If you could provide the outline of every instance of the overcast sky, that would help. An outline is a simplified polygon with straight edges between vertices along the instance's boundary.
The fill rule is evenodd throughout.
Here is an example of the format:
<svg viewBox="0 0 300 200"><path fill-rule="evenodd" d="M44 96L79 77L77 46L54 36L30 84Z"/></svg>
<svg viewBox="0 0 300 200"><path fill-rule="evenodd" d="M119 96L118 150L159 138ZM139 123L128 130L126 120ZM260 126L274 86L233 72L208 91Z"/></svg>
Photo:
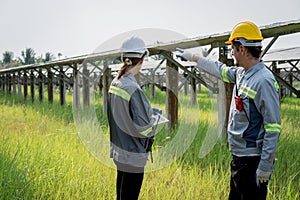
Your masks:
<svg viewBox="0 0 300 200"><path fill-rule="evenodd" d="M0 0L0 35L0 59L2 59L3 52L7 50L14 52L15 57L20 56L21 51L27 48L33 48L37 55L44 54L50 52L57 56L59 52L68 57L92 53L97 48L112 38L122 33L138 29L150 28L168 30L190 37L206 36L212 34L221 33L229 31L240 21L251 20L259 26L269 25L273 23L300 19L300 0L294 0L277 1L271 0L254 0L250 1L234 0L211 0L207 1L197 0L150 0L146 1L140 0L50 0ZM300 46L300 35L299 33L279 39L272 48L296 46Z"/></svg>

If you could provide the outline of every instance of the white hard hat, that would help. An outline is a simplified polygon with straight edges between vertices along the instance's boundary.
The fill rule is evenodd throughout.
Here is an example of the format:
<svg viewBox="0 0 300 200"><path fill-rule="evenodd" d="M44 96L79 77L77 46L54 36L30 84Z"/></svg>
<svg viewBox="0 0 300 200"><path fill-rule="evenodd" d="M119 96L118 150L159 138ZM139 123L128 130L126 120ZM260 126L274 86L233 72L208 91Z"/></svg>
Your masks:
<svg viewBox="0 0 300 200"><path fill-rule="evenodd" d="M138 37L134 36L124 41L121 46L120 51L123 54L120 56L124 57L128 57L133 58L133 57L140 58L144 55L148 55L149 52L148 51L143 40Z"/></svg>

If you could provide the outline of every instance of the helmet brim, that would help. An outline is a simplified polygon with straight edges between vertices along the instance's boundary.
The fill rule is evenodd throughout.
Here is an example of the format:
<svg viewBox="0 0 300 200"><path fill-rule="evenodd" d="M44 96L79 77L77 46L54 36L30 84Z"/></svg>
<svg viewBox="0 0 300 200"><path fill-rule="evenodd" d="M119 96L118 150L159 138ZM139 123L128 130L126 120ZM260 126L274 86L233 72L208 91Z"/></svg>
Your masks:
<svg viewBox="0 0 300 200"><path fill-rule="evenodd" d="M230 45L232 44L232 40L229 40L225 42L225 44Z"/></svg>

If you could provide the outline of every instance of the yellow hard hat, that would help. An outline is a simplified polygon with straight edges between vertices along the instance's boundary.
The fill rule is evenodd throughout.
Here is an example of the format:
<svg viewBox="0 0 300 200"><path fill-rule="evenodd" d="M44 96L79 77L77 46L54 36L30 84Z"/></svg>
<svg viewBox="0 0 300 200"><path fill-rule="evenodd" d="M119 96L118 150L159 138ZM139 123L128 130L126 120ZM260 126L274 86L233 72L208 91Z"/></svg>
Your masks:
<svg viewBox="0 0 300 200"><path fill-rule="evenodd" d="M224 43L227 44L232 44L232 41L239 38L244 38L245 40L252 41L262 41L263 39L260 29L253 23L248 21L244 22L241 22L236 25L233 29L230 36L229 40Z"/></svg>

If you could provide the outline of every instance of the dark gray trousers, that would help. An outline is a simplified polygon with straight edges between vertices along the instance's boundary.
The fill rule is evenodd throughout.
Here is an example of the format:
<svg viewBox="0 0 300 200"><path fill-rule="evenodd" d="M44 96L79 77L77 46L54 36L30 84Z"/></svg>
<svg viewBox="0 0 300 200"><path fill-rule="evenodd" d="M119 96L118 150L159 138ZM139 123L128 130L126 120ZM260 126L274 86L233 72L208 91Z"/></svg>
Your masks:
<svg viewBox="0 0 300 200"><path fill-rule="evenodd" d="M233 155L231 163L231 170L230 189L229 200L265 200L267 195L267 189L268 183L262 183L256 184L256 172L260 160L260 156L250 157L238 157Z"/></svg>

